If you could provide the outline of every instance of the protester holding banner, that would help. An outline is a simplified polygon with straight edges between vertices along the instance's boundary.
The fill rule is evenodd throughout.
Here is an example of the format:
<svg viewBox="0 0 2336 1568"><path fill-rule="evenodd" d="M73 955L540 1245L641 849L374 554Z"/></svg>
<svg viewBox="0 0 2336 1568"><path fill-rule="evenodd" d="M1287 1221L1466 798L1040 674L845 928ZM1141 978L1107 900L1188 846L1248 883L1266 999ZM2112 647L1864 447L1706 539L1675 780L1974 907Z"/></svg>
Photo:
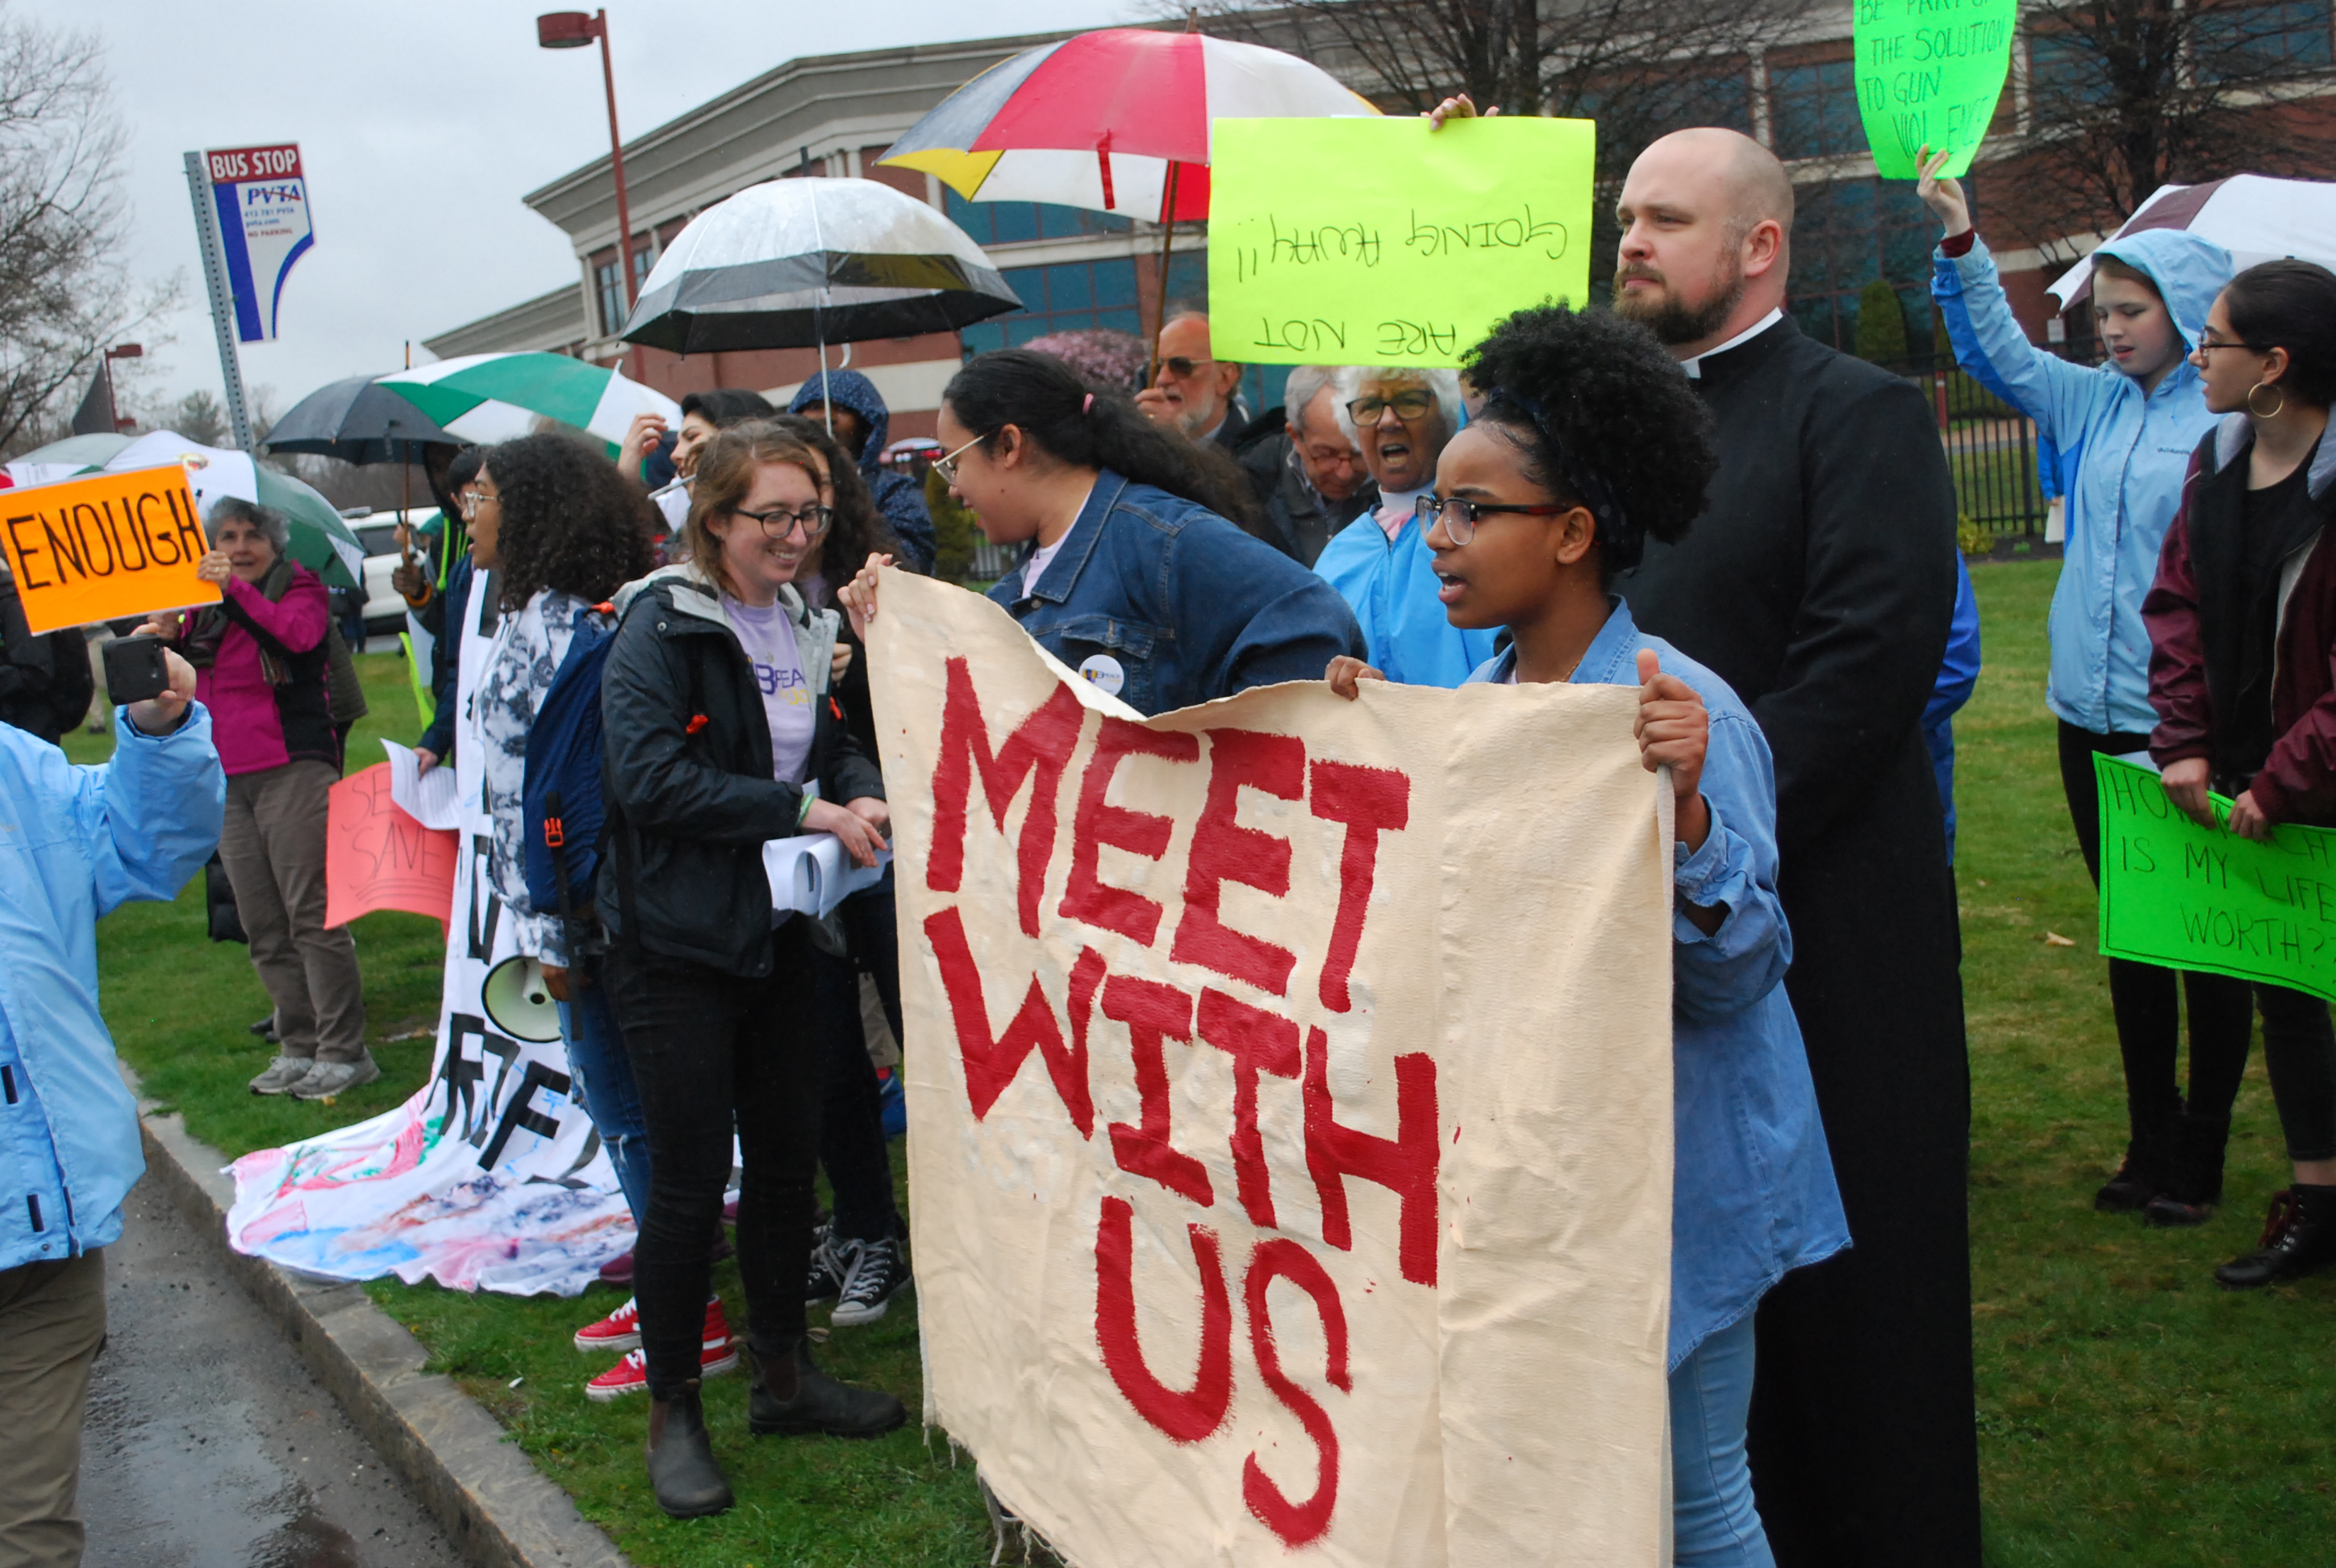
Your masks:
<svg viewBox="0 0 2336 1568"><path fill-rule="evenodd" d="M813 453L782 430L754 423L718 434L701 453L687 529L690 560L627 587L602 687L611 852L603 857L597 902L613 938L605 974L647 1113L655 1180L637 1251L636 1285L651 1406L647 1466L660 1507L678 1517L726 1509L733 1496L711 1450L699 1397L701 1330L710 1272L706 1243L720 1218L734 1125L744 1166L737 1232L754 1372L749 1420L755 1434L881 1435L906 1419L897 1398L837 1383L811 1359L803 1300L812 1226L818 1037L804 998L813 985L806 920L774 921L761 844L802 831L835 833L860 864L873 864L888 819L881 778L827 702L836 614L807 608L793 581L830 526Z"/></svg>
<svg viewBox="0 0 2336 1568"><path fill-rule="evenodd" d="M2190 453L2212 424L2198 371L2184 358L2232 265L2226 251L2183 229L2150 229L2109 242L2095 252L2091 307L2110 363L2081 366L2031 343L2010 307L1990 253L1976 234L1959 181L1940 175L1949 154L1925 149L1917 190L1946 230L1937 250L1932 291L1961 365L2033 421L2039 440L2078 457L2067 494L2065 556L2049 617L2051 659L2046 701L2057 718L2063 788L2088 873L2099 883L2099 814L2092 755L2139 754L2156 721L2148 693L2149 635L2140 613L2182 491ZM2191 1047L2187 1101L2176 1082L2181 1022L2174 969L2113 957L2108 979L2127 1084L2130 1138L2121 1167L2094 1197L2098 1210L2143 1211L2153 1224L2200 1224L2219 1200L2230 1118L2248 1053L2252 1006L2244 982L2203 971L2184 972Z"/></svg>
<svg viewBox="0 0 2336 1568"><path fill-rule="evenodd" d="M2152 643L2150 697L2159 721L2149 740L2167 797L2204 826L2219 825L2207 791L2231 795L2228 830L2258 840L2281 822L2336 826L2336 553L2325 542L2325 527L2336 512L2336 448L2323 440L2336 391L2336 276L2314 264L2288 258L2255 266L2234 278L2207 315L2191 354L2209 411L2225 417L2198 444L2143 613ZM2273 1197L2262 1249L2221 1267L2215 1276L2225 1288L2251 1288L2298 1279L2336 1261L2336 1038L2323 998L2260 982L2253 989L2262 1015L2264 1058L2293 1169L2293 1184Z"/></svg>
<svg viewBox="0 0 2336 1568"><path fill-rule="evenodd" d="M1205 463L1191 445L1146 420L1124 400L1089 392L1070 367L1050 355L1010 348L977 356L954 376L944 393L937 427L947 453L934 464L992 542L1032 545L1019 564L988 590L1049 653L1102 689L1149 716L1280 681L1316 678L1332 657L1365 651L1352 615L1328 584L1226 520L1247 502L1231 465ZM842 594L860 635L876 612L877 557Z"/></svg>
<svg viewBox="0 0 2336 1568"><path fill-rule="evenodd" d="M1941 803L1921 724L1943 662L1953 599L1954 492L1928 404L1908 383L1804 337L1785 311L1794 185L1772 152L1734 131L1701 127L1660 138L1635 160L1621 195L1614 309L1653 328L1711 410L1718 466L1703 518L1679 544L1656 541L1620 586L1639 623L1703 661L1751 706L1775 757L1778 848L1796 956L1787 979L1854 1248L1785 1281L1762 1303L1749 1446L1762 1517L1780 1564L1977 1568L1981 1548L1968 1236L1969 1077L1958 968L1960 943ZM1433 112L1436 122L1475 112L1457 97Z"/></svg>
<svg viewBox="0 0 2336 1568"><path fill-rule="evenodd" d="M471 716L482 749L484 805L493 826L487 873L515 932L518 957L538 960L559 1007L560 1031L576 1091L606 1150L637 1226L647 1211L651 1187L648 1140L628 1057L607 998L588 885L574 887L571 917L531 896L526 855L533 836L525 806L536 721L565 668L579 630L609 630L608 617L595 609L625 582L653 569L652 517L638 489L584 447L562 437L538 433L489 448L471 485L478 496L470 563L496 585L500 615ZM579 1349L629 1350L638 1342L633 1301L576 1335ZM607 1399L646 1386L638 1357L632 1355L587 1383L589 1397ZM717 1300L707 1305L706 1359L735 1359Z"/></svg>
<svg viewBox="0 0 2336 1568"><path fill-rule="evenodd" d="M328 599L318 577L287 556L287 521L276 511L230 497L216 502L207 521L214 549L200 562L200 576L222 589L221 602L184 620L173 614L152 624L171 634L198 675L198 696L213 716L215 740L229 779L227 813L219 848L249 942L252 964L272 1001L279 1054L250 1084L253 1093L321 1099L380 1077L365 1044L362 979L347 927L326 928L327 793L342 771L340 745L333 726L327 683Z"/></svg>
<svg viewBox="0 0 2336 1568"><path fill-rule="evenodd" d="M1375 527L1348 527L1331 539L1314 567L1352 606L1369 647L1371 662L1395 680L1416 685L1457 686L1493 652L1491 633L1456 628L1446 619L1437 600L1433 555L1425 543L1426 525L1415 516L1416 502L1433 484L1440 453L1460 422L1462 404L1458 378L1452 370L1368 367L1351 373L1347 407L1378 498L1368 515Z"/></svg>
<svg viewBox="0 0 2336 1568"><path fill-rule="evenodd" d="M1793 953L1777 887L1774 788L1768 748L1753 716L1723 681L1661 639L1640 631L1611 586L1653 540L1675 543L1695 521L1714 468L1707 415L1651 335L1615 317L1547 307L1514 315L1475 351L1470 377L1487 394L1483 414L1443 449L1434 491L1419 503L1445 611L1455 624L1514 639L1470 677L1471 683L1594 682L1640 686L1639 739L1647 768L1669 767L1678 843L1673 954L1675 1166L1669 1349L1675 1562L1701 1568L1771 1563L1744 1453L1754 1367L1753 1307L1782 1274L1839 1252L1849 1242L1798 1027L1781 982ZM1342 692L1377 672L1339 660L1330 677Z"/></svg>

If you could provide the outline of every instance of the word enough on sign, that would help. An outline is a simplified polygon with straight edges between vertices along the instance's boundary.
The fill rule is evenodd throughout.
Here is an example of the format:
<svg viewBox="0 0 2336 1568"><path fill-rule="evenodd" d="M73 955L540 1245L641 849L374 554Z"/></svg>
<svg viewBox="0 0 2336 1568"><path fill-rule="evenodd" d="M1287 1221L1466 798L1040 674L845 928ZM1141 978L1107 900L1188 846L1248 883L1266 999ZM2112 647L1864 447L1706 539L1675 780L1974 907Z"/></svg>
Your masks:
<svg viewBox="0 0 2336 1568"><path fill-rule="evenodd" d="M1669 943L1669 868L1654 779L1638 765L1629 688L1372 688L1356 704L1305 682L1145 720L1046 655L992 604L956 589L888 571L870 649L897 834L911 1169L929 1418L971 1449L1005 1502L1085 1568L1305 1560L1336 1564L1537 1559L1651 1564L1660 1554L1671 1121L1668 972L1643 961Z"/></svg>
<svg viewBox="0 0 2336 1568"><path fill-rule="evenodd" d="M196 576L196 568L209 548L184 467L174 464L0 492L0 536L31 631L36 634L158 610L219 601L219 589Z"/></svg>

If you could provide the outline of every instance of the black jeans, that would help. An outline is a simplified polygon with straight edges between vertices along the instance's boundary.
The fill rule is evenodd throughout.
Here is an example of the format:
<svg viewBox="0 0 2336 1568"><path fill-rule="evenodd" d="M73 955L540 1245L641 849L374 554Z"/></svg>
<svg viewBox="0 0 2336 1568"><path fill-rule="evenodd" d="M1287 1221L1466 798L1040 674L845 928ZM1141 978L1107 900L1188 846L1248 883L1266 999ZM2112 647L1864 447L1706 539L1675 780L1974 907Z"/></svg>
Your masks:
<svg viewBox="0 0 2336 1568"><path fill-rule="evenodd" d="M2262 1012L2265 1064L2291 1161L2336 1159L2336 1037L2327 1003L2314 995L2259 984L2253 989Z"/></svg>
<svg viewBox="0 0 2336 1568"><path fill-rule="evenodd" d="M2129 959L2108 959L2109 989L2124 1065L2131 1125L2137 1137L2146 1127L2163 1125L2186 1107L2176 1080L2181 1021L2175 969ZM2228 1116L2244 1077L2253 1020L2253 989L2248 981L2201 971L2180 971L2180 988L2188 999L2191 1044L2188 1110L2201 1115ZM2146 748L2146 735L2096 734L2062 721L2059 724L2059 755L2065 793L2086 866L2098 889L2099 881L2099 812L2092 757L2097 754L2125 755ZM2266 1007L2265 1051L2271 1051L2271 1010Z"/></svg>
<svg viewBox="0 0 2336 1568"><path fill-rule="evenodd" d="M845 900L836 911L847 938L851 957L814 954L815 979L822 1012L823 1087L820 1154L834 1199L832 1234L840 1240L877 1241L894 1238L899 1222L877 1079L869 1057L860 1004L858 976L864 969L873 979L896 1041L901 1034L893 882L889 870L884 881Z"/></svg>
<svg viewBox="0 0 2336 1568"><path fill-rule="evenodd" d="M651 1151L652 1191L637 1244L635 1286L650 1392L669 1400L699 1375L701 1334L712 1270L706 1240L718 1226L735 1130L743 1167L736 1249L747 1300L750 1345L764 1356L785 1353L806 1333L804 1295L813 1207L813 1176L818 1135L817 1005L812 994L812 950L796 920L774 931L769 973L753 979L618 944L604 970L642 1103Z"/></svg>

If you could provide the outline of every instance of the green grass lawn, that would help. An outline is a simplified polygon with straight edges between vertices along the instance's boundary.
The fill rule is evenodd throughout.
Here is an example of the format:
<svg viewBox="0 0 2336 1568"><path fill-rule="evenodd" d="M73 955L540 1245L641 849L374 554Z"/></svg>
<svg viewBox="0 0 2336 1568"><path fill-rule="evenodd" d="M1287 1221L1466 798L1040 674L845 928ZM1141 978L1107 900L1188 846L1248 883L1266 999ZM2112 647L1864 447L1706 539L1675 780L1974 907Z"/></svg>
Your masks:
<svg viewBox="0 0 2336 1568"><path fill-rule="evenodd" d="M2285 1175L2273 1112L2258 1065L2237 1105L2226 1213L2201 1231L2157 1232L2090 1210L2090 1195L2122 1152L2122 1092L2101 960L2091 951L2096 908L2061 804L2045 683L2044 616L2058 563L2021 562L1975 569L1988 656L1977 696L1959 724L1960 878L1974 1098L1971 1205L1981 1444L1991 1564L2003 1568L2310 1563L2331 1558L2336 1483L2336 1276L2244 1296L2217 1290L2211 1269L2253 1244L2263 1202ZM676 1524L656 1513L639 1469L646 1403L592 1406L580 1384L606 1363L577 1355L568 1335L619 1298L599 1289L579 1301L467 1296L387 1282L371 1291L636 1561L646 1565L944 1565L985 1563L989 1536L967 1465L909 1430L872 1445L748 1439L741 1376L709 1384L710 1419L742 1506L721 1518ZM383 1110L413 1091L428 1067L429 1042L386 1039L435 1021L440 941L435 922L386 913L356 924L381 1082L328 1106L253 1098L242 1087L268 1055L243 1028L268 1007L240 949L205 942L199 887L171 907L133 906L109 919L100 935L107 1012L126 1058L200 1136L232 1155ZM912 1300L873 1329L839 1331L822 1352L838 1373L920 1400ZM375 710L351 750L360 765L379 756L369 737L417 728L396 660L363 660ZM727 1266L717 1278L734 1310L744 1306ZM104 743L80 736L70 749L91 761Z"/></svg>

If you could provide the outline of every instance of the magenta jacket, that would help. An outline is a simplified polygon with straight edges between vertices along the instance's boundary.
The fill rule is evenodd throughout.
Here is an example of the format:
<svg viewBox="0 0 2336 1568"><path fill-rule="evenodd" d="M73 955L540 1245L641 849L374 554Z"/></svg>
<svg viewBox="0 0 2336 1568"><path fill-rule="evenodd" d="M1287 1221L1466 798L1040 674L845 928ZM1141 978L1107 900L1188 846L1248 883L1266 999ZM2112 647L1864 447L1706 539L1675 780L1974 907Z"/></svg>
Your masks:
<svg viewBox="0 0 2336 1568"><path fill-rule="evenodd" d="M226 774L232 776L286 765L309 757L340 765L339 745L330 720L326 636L330 612L327 592L315 573L295 563L290 588L274 603L258 588L234 577L226 585L221 608L229 622L213 662L198 669L198 698L212 714L214 739ZM270 664L285 677L279 682L271 678Z"/></svg>

